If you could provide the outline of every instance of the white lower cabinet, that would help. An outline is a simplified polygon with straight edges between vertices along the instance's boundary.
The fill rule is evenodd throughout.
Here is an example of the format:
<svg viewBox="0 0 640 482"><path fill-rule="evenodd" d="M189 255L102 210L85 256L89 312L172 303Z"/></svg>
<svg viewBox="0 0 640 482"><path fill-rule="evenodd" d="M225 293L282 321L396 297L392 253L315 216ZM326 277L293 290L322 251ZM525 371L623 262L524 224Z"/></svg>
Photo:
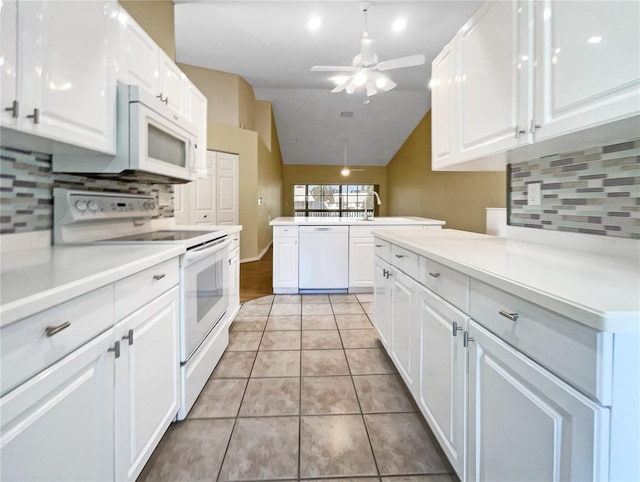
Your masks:
<svg viewBox="0 0 640 482"><path fill-rule="evenodd" d="M374 250L374 243L372 237L350 237L349 242L349 290L354 291L360 289L371 289L372 282L374 278L373 264Z"/></svg>
<svg viewBox="0 0 640 482"><path fill-rule="evenodd" d="M379 335L381 343L389 352L391 304L391 290L389 278L390 279L391 265L377 256L374 259L374 312L373 323Z"/></svg>
<svg viewBox="0 0 640 482"><path fill-rule="evenodd" d="M240 295L239 291L240 269L240 262L239 233L232 236L232 245L230 246L229 261L229 304L228 313L229 323L232 322L240 307Z"/></svg>
<svg viewBox="0 0 640 482"><path fill-rule="evenodd" d="M390 341L390 354L407 386L413 394L419 382L419 335L420 328L414 309L415 294L418 286L416 282L399 270L393 269L390 274L391 306L390 326L391 330Z"/></svg>
<svg viewBox="0 0 640 482"><path fill-rule="evenodd" d="M465 423L466 413L467 373L466 366L467 354L463 344L463 330L467 329L468 317L438 296L422 286L417 286L417 311L416 315L421 331L413 335L420 343L419 389L415 397L421 411L427 420L441 446L461 479L465 481L465 442L466 438Z"/></svg>
<svg viewBox="0 0 640 482"><path fill-rule="evenodd" d="M537 481L548 480L609 480L608 452L609 442L609 410L593 402L471 320L469 328L469 429L468 481L492 480Z"/></svg>
<svg viewBox="0 0 640 482"><path fill-rule="evenodd" d="M284 233L288 237L275 237L279 234L274 228L273 251L273 289L275 294L290 293L298 293L298 240L297 227L290 227L288 233Z"/></svg>
<svg viewBox="0 0 640 482"><path fill-rule="evenodd" d="M59 481L80 480L103 481L114 480L113 448L114 396L114 371L113 354L107 351L113 344L113 333L110 329L7 394L0 401L1 437L1 481Z"/></svg>
<svg viewBox="0 0 640 482"><path fill-rule="evenodd" d="M179 401L179 364L178 315L179 303L178 286L174 288L118 323L114 329L120 357L116 359L115 422L115 453L116 481L135 480L177 412Z"/></svg>

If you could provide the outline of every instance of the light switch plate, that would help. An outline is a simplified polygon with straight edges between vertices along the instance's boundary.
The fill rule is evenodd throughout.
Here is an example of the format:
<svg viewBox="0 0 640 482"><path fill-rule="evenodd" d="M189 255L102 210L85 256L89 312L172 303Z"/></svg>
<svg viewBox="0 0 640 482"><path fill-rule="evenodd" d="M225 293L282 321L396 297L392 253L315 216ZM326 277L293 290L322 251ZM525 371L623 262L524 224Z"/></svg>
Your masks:
<svg viewBox="0 0 640 482"><path fill-rule="evenodd" d="M527 206L541 206L541 188L542 182L537 182L535 183L531 183L527 185Z"/></svg>

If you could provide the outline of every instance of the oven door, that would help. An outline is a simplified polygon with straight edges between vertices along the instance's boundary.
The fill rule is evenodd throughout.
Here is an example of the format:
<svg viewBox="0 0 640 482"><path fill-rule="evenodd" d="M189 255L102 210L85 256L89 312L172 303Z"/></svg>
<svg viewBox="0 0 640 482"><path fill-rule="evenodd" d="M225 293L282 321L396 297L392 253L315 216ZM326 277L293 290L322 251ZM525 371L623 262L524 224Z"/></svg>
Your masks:
<svg viewBox="0 0 640 482"><path fill-rule="evenodd" d="M172 122L156 111L139 102L133 102L129 104L130 114L130 130L129 134L130 146L130 168L155 174L186 180L191 180L196 170L196 148L197 140L185 127L180 125L181 119L176 116L176 122Z"/></svg>
<svg viewBox="0 0 640 482"><path fill-rule="evenodd" d="M181 361L186 362L207 335L221 319L227 310L229 302L228 283L228 248L230 241L225 238L186 252L182 268L183 278L183 316Z"/></svg>

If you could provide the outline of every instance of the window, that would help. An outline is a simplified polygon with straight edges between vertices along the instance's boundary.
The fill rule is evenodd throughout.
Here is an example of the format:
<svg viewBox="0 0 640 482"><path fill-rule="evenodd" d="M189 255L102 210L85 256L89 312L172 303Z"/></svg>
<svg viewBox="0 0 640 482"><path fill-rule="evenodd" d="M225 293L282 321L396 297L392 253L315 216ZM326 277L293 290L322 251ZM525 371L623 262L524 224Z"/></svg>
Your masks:
<svg viewBox="0 0 640 482"><path fill-rule="evenodd" d="M378 206L374 201L372 192L377 191L378 185L328 184L299 184L294 186L294 215L305 217L363 217L365 210L374 215L378 215Z"/></svg>

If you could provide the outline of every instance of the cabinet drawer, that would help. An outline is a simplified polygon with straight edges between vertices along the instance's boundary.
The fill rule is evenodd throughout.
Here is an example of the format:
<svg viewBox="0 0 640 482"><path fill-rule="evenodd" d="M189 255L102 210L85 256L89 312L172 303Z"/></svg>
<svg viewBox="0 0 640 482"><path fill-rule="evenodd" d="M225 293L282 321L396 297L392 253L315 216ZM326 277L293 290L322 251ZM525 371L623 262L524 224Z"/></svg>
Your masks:
<svg viewBox="0 0 640 482"><path fill-rule="evenodd" d="M119 281L115 285L115 310L116 320L120 320L142 307L168 290L179 283L179 267L178 258L174 258L165 262L159 264Z"/></svg>
<svg viewBox="0 0 640 482"><path fill-rule="evenodd" d="M465 313L469 313L469 277L466 275L443 265L428 258L420 256L419 282Z"/></svg>
<svg viewBox="0 0 640 482"><path fill-rule="evenodd" d="M286 238L298 238L298 226L273 226L273 237Z"/></svg>
<svg viewBox="0 0 640 482"><path fill-rule="evenodd" d="M470 316L477 322L490 330L503 340L542 365L572 385L587 392L598 399L604 405L611 404L611 383L613 346L613 334L600 332L532 303L476 280L471 279ZM515 320L507 318L509 314L517 315Z"/></svg>
<svg viewBox="0 0 640 482"><path fill-rule="evenodd" d="M391 261L391 246L389 242L382 240L378 238L374 238L374 255L377 256L386 261L389 262Z"/></svg>
<svg viewBox="0 0 640 482"><path fill-rule="evenodd" d="M114 290L113 285L109 285L76 298L1 328L0 333L1 361L1 371L0 388L2 395L56 362L113 325L115 321L113 304ZM60 331L51 333L53 327L61 327Z"/></svg>
<svg viewBox="0 0 640 482"><path fill-rule="evenodd" d="M234 233L229 236L231 243L229 246L229 252L233 251L234 249L239 248L240 244L240 233Z"/></svg>
<svg viewBox="0 0 640 482"><path fill-rule="evenodd" d="M395 245L391 245L391 264L402 271L415 280L418 280L419 270L419 256L415 253Z"/></svg>

